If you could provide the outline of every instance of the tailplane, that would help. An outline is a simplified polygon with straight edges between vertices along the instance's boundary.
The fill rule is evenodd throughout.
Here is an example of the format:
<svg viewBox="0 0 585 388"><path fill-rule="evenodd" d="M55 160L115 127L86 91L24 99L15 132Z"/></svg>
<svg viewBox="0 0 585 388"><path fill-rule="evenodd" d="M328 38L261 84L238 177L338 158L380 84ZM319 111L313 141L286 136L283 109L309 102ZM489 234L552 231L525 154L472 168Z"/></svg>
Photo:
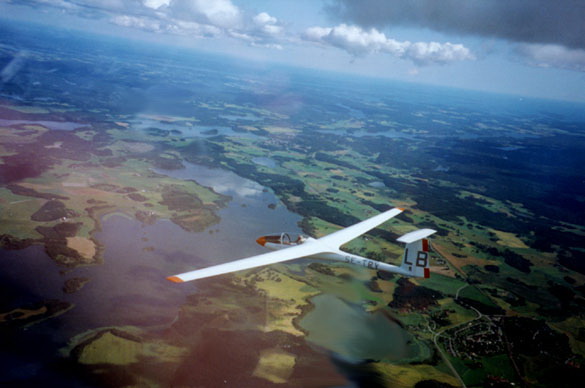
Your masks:
<svg viewBox="0 0 585 388"><path fill-rule="evenodd" d="M428 278L430 277L429 260L429 242L427 238L437 232L432 229L421 229L406 234L398 238L397 241L402 242L406 244L402 261L401 268L411 276Z"/></svg>

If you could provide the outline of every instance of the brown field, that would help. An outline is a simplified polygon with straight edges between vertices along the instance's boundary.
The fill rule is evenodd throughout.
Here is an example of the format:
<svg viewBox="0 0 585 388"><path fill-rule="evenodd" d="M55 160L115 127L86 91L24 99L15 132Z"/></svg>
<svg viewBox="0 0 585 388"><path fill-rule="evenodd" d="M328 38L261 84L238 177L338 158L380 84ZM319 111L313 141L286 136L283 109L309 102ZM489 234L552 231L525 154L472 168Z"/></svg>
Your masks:
<svg viewBox="0 0 585 388"><path fill-rule="evenodd" d="M67 237L67 246L75 250L85 259L89 260L93 259L97 251L96 247L94 242L88 238L76 236L77 237Z"/></svg>
<svg viewBox="0 0 585 388"><path fill-rule="evenodd" d="M102 335L84 347L79 356L79 362L83 364L104 364L127 365L137 362L139 356L142 352L142 343L119 337L109 332Z"/></svg>
<svg viewBox="0 0 585 388"><path fill-rule="evenodd" d="M442 256L459 271L464 273L465 272L462 268L467 265L475 265L479 266L490 265L497 265L500 263L495 260L491 260L481 259L476 257L470 256L463 258L456 257L451 254L446 248L440 245L433 241L433 249Z"/></svg>
<svg viewBox="0 0 585 388"><path fill-rule="evenodd" d="M489 230L494 233L498 237L499 241L497 241L497 245L505 246L510 248L514 248L527 249L529 248L523 241L519 239L517 235L514 234L492 229Z"/></svg>
<svg viewBox="0 0 585 388"><path fill-rule="evenodd" d="M253 373L254 376L264 379L276 384L286 383L294 370L295 362L295 357L294 355L277 348L270 349L261 350L259 362Z"/></svg>
<svg viewBox="0 0 585 388"><path fill-rule="evenodd" d="M0 314L0 322L6 322L12 319L6 318L11 315L20 314L17 319L26 319L35 316L45 314L48 310L46 306L43 306L34 310L18 308L5 313Z"/></svg>

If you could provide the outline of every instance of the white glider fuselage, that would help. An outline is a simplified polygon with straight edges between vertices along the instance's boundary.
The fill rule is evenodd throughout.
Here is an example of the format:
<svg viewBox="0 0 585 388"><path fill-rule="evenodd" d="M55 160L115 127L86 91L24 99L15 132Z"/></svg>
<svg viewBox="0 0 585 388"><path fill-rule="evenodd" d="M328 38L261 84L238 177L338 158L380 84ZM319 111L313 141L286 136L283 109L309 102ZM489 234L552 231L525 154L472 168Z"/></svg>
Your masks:
<svg viewBox="0 0 585 388"><path fill-rule="evenodd" d="M412 276L409 273L398 266L373 260L330 247L324 244L318 240L310 237L306 237L299 242L285 243L270 242L266 241L267 236L258 238L257 242L269 250L276 251L289 248L300 244L315 245L317 250L323 253L308 256L304 258L310 259L329 260L344 262L358 266L362 266L374 270L379 270L387 272L396 273L406 276Z"/></svg>

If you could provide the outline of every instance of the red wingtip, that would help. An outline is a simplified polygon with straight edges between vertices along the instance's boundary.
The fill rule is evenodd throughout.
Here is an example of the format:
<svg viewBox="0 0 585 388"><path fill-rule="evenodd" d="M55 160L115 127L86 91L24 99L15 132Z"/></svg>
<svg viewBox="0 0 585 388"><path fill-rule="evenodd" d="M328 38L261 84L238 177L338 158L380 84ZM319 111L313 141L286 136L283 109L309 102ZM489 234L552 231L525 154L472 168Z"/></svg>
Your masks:
<svg viewBox="0 0 585 388"><path fill-rule="evenodd" d="M406 210L403 208L396 208L399 210L403 212L404 211Z"/></svg>
<svg viewBox="0 0 585 388"><path fill-rule="evenodd" d="M259 237L256 241L259 245L264 246L265 246L266 242L266 238L263 236L261 237Z"/></svg>
<svg viewBox="0 0 585 388"><path fill-rule="evenodd" d="M183 280L176 276L169 276L171 277L167 277L166 279L172 282L178 283L182 283L183 281Z"/></svg>

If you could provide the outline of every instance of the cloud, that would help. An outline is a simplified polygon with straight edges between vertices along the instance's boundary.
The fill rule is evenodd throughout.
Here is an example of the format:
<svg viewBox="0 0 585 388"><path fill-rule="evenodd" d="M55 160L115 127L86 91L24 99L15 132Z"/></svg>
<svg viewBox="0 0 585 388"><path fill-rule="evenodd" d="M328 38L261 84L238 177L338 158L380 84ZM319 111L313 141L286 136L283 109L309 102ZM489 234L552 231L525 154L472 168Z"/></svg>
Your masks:
<svg viewBox="0 0 585 388"><path fill-rule="evenodd" d="M110 23L124 27L139 29L145 31L157 33L166 33L200 38L205 37L214 37L222 34L222 30L214 26L179 20L162 20L150 17L144 17L124 15L119 15L111 18Z"/></svg>
<svg viewBox="0 0 585 388"><path fill-rule="evenodd" d="M342 24L333 28L314 27L307 29L304 35L305 39L327 44L344 50L355 56L364 56L367 54L384 51L400 55L404 52L405 47L409 42L401 43L391 39L386 38L384 34L374 29L366 31L356 26L351 26Z"/></svg>
<svg viewBox="0 0 585 388"><path fill-rule="evenodd" d="M110 20L114 24L125 27L135 28L147 31L158 32L162 30L161 24L159 20L143 17L138 17L126 15L119 15L114 17Z"/></svg>
<svg viewBox="0 0 585 388"><path fill-rule="evenodd" d="M443 64L458 61L475 59L470 50L461 44L430 42L420 42L412 43L408 41L399 41L389 38L383 33L374 28L366 30L354 25L341 24L333 28L317 27L308 28L302 36L306 40L320 43L342 49L354 56L359 57L374 53L385 53L396 57L410 60L418 65Z"/></svg>
<svg viewBox="0 0 585 388"><path fill-rule="evenodd" d="M552 44L521 44L516 49L516 53L520 55L527 63L533 66L548 68L553 67L577 71L585 72L585 50L581 49L572 49L564 47L560 45Z"/></svg>
<svg viewBox="0 0 585 388"><path fill-rule="evenodd" d="M143 3L146 7L154 9L158 9L164 6L168 6L171 2L171 0L144 0Z"/></svg>
<svg viewBox="0 0 585 388"><path fill-rule="evenodd" d="M229 0L173 0L168 3L167 9L169 13L173 18L192 21L217 27L227 29L236 29L242 26L242 15L240 10Z"/></svg>
<svg viewBox="0 0 585 388"><path fill-rule="evenodd" d="M25 58L27 57L27 53L25 51L21 51L15 55L11 61L0 70L0 80L2 83L6 83L10 81L15 77L25 64Z"/></svg>
<svg viewBox="0 0 585 388"><path fill-rule="evenodd" d="M279 23L276 18L271 16L265 12L262 12L253 17L253 21L256 27L262 32L268 35L278 35L283 31L283 27Z"/></svg>
<svg viewBox="0 0 585 388"><path fill-rule="evenodd" d="M254 23L258 24L259 25L274 25L278 22L276 18L271 16L265 12L264 12L257 14L253 19Z"/></svg>
<svg viewBox="0 0 585 388"><path fill-rule="evenodd" d="M576 49L585 49L585 1L577 0L441 0L405 0L332 0L333 2L326 8L329 13L343 22L356 24L364 28L383 28L399 26L409 26L424 27L441 32L497 38L515 42L539 44L554 44Z"/></svg>
<svg viewBox="0 0 585 388"><path fill-rule="evenodd" d="M470 50L461 44L453 44L449 42L445 43L431 42L418 42L410 45L407 51L406 56L414 62L420 64L438 63L443 64L451 62L476 59Z"/></svg>
<svg viewBox="0 0 585 388"><path fill-rule="evenodd" d="M115 25L141 30L148 32L182 35L198 38L207 37L228 37L245 41L252 46L282 49L278 41L284 37L284 25L274 17L265 12L250 14L243 11L229 0L22 0L18 3L37 8L41 6L49 6L83 18L104 19Z"/></svg>
<svg viewBox="0 0 585 388"><path fill-rule="evenodd" d="M228 32L229 36L246 42L254 47L262 47L280 50L284 49L280 43L284 40L284 28L278 19L264 12L262 12L247 20L245 25L243 28L235 29L230 29Z"/></svg>

